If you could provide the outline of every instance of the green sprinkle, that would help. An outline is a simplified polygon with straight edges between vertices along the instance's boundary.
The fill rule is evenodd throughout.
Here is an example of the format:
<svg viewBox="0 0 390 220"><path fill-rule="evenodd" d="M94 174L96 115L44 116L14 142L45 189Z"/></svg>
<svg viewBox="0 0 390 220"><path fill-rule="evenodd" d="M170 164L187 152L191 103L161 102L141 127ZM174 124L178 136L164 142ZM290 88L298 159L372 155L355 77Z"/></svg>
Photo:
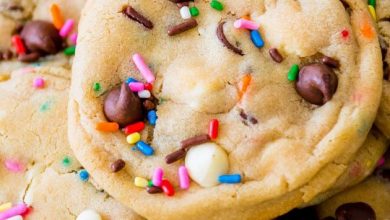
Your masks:
<svg viewBox="0 0 390 220"><path fill-rule="evenodd" d="M199 15L199 11L197 7L194 6L190 8L190 13L192 17L195 17Z"/></svg>
<svg viewBox="0 0 390 220"><path fill-rule="evenodd" d="M299 70L299 66L297 64L293 64L288 73L288 80L291 81L295 81L297 78Z"/></svg>
<svg viewBox="0 0 390 220"><path fill-rule="evenodd" d="M376 7L376 0L368 0L368 4L374 7L375 9Z"/></svg>
<svg viewBox="0 0 390 220"><path fill-rule="evenodd" d="M222 3L217 0L212 0L210 4L211 7L218 11L222 11L224 7L223 7Z"/></svg>
<svg viewBox="0 0 390 220"><path fill-rule="evenodd" d="M95 92L99 92L101 89L101 84L96 82L93 84L93 89Z"/></svg>
<svg viewBox="0 0 390 220"><path fill-rule="evenodd" d="M67 167L70 166L71 162L71 159L67 156L65 156L62 161L63 166Z"/></svg>
<svg viewBox="0 0 390 220"><path fill-rule="evenodd" d="M51 102L49 101L47 101L40 106L40 111L43 112L47 111L50 107Z"/></svg>
<svg viewBox="0 0 390 220"><path fill-rule="evenodd" d="M151 187L153 186L152 180L149 180L148 182L148 186Z"/></svg>
<svg viewBox="0 0 390 220"><path fill-rule="evenodd" d="M75 53L76 47L75 46L71 46L69 47L64 50L64 54L68 56L74 55Z"/></svg>

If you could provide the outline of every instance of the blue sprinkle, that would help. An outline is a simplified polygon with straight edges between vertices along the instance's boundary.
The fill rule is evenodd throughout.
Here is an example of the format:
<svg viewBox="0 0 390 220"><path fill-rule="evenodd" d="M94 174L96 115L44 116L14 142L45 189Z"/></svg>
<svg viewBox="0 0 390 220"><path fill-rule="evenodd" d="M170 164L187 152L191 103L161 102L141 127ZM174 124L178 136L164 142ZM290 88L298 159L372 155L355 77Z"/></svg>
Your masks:
<svg viewBox="0 0 390 220"><path fill-rule="evenodd" d="M85 170L80 170L79 172L79 176L80 180L84 182L88 181L89 177L89 173Z"/></svg>
<svg viewBox="0 0 390 220"><path fill-rule="evenodd" d="M241 181L241 175L239 174L230 174L226 175L223 175L219 176L218 181L221 183L231 184L240 183Z"/></svg>
<svg viewBox="0 0 390 220"><path fill-rule="evenodd" d="M148 112L147 116L149 123L149 124L154 125L156 125L157 117L156 111L154 110L152 110Z"/></svg>
<svg viewBox="0 0 390 220"><path fill-rule="evenodd" d="M257 48L260 48L264 46L264 42L259 31L255 30L252 30L250 33L251 39L254 44Z"/></svg>
<svg viewBox="0 0 390 220"><path fill-rule="evenodd" d="M136 146L138 150L142 152L145 156L150 156L154 154L154 152L153 148L149 145L142 141L140 141L136 143Z"/></svg>
<svg viewBox="0 0 390 220"><path fill-rule="evenodd" d="M132 82L139 82L137 80L131 77L130 77L126 80L126 84L128 84Z"/></svg>

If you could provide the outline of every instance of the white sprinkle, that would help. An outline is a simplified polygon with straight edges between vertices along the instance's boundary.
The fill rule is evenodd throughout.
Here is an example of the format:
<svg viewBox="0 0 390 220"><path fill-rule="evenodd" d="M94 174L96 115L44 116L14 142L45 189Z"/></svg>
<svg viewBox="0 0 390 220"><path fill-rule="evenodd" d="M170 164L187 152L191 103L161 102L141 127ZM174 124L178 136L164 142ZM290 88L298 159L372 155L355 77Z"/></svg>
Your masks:
<svg viewBox="0 0 390 220"><path fill-rule="evenodd" d="M150 98L151 96L151 94L149 90L142 90L144 91L140 91L139 90L138 95L140 98L145 98L143 99L147 98Z"/></svg>
<svg viewBox="0 0 390 220"><path fill-rule="evenodd" d="M182 18L184 19L188 19L192 17L188 6L184 6L180 8L180 13Z"/></svg>

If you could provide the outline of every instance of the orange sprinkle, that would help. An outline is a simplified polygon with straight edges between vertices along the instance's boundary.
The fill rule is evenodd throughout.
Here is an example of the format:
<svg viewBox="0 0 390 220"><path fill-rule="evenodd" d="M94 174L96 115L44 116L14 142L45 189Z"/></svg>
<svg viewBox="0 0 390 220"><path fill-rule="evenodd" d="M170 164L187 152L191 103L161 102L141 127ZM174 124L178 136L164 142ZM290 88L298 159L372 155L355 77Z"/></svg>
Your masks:
<svg viewBox="0 0 390 220"><path fill-rule="evenodd" d="M56 4L52 4L50 8L50 11L51 13L54 26L59 30L63 26L64 22L63 15L62 17L61 11L58 5Z"/></svg>
<svg viewBox="0 0 390 220"><path fill-rule="evenodd" d="M365 21L362 26L361 29L362 35L367 38L369 39L373 39L374 37L374 33L373 28L368 21Z"/></svg>
<svg viewBox="0 0 390 220"><path fill-rule="evenodd" d="M242 79L241 86L239 93L239 99L241 100L242 97L245 93L246 92L249 85L252 79L252 76L250 74L246 74Z"/></svg>
<svg viewBox="0 0 390 220"><path fill-rule="evenodd" d="M101 123L97 123L96 128L97 130L105 132L114 132L119 130L119 124L115 122L99 122Z"/></svg>

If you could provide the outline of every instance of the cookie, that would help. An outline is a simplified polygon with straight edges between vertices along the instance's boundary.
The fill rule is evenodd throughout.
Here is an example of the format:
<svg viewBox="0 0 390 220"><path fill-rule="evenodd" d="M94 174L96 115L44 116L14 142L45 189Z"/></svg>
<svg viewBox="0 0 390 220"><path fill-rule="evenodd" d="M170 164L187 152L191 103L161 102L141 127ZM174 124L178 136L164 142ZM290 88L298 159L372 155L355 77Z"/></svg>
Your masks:
<svg viewBox="0 0 390 220"><path fill-rule="evenodd" d="M21 203L31 208L30 212L26 214L29 219L74 219L86 209L92 209L104 219L143 219L102 191L97 189L90 183L94 183L92 178L86 179L86 172L74 157L67 140L66 115L68 92L70 81L70 75L69 70L59 67L36 67L28 73L23 70L15 71L7 77L3 77L0 82L0 174L1 178L0 185L0 204L2 208ZM4 217L5 210L1 210L0 216Z"/></svg>
<svg viewBox="0 0 390 220"><path fill-rule="evenodd" d="M87 3L80 27L80 36L73 71L74 77L72 83L69 110L69 138L72 148L80 162L106 191L148 219L245 218L267 219L311 200L318 194L332 187L362 144L374 120L381 92L381 63L376 34L366 5L359 1L349 1L351 17L340 1L281 2L271 1L254 1L194 2L189 10L198 17L185 20L179 17L188 18L187 8L178 9L176 5L168 2L135 1L130 3L125 1L111 2L96 1ZM111 165L120 159L126 164L118 171L113 172ZM149 203L160 204L150 209L144 205ZM249 15L250 21L239 17ZM151 178L153 186L146 184ZM192 181L188 188L189 177Z"/></svg>
<svg viewBox="0 0 390 220"><path fill-rule="evenodd" d="M390 6L389 2L385 1L378 1L376 7L378 23L378 30L379 28L381 46L384 65L383 66L384 70L383 93L381 102L377 118L375 123L378 128L381 129L384 134L388 137L390 137L390 125L389 127L390 118L388 113L390 112L390 81L389 83L390 77L389 71L390 55L388 49L390 42L390 24L389 20L390 14Z"/></svg>
<svg viewBox="0 0 390 220"><path fill-rule="evenodd" d="M367 216L374 220L373 215L378 219L390 219L390 210L388 206L390 202L390 180L389 176L390 172L390 168L387 157L386 164L378 168L374 175L366 180L362 183L343 192L331 198L317 207L317 211L320 217L334 216L339 218L341 216L346 214L350 216L358 215L363 216Z"/></svg>
<svg viewBox="0 0 390 220"><path fill-rule="evenodd" d="M77 42L77 27L81 11L85 3L85 0L77 1L53 0L41 0L37 1L9 1L1 3L0 18L0 25L4 26L4 31L0 38L0 60L18 60L27 63L42 62L46 58L59 53L64 53L70 61L72 56L75 52L75 45Z"/></svg>

